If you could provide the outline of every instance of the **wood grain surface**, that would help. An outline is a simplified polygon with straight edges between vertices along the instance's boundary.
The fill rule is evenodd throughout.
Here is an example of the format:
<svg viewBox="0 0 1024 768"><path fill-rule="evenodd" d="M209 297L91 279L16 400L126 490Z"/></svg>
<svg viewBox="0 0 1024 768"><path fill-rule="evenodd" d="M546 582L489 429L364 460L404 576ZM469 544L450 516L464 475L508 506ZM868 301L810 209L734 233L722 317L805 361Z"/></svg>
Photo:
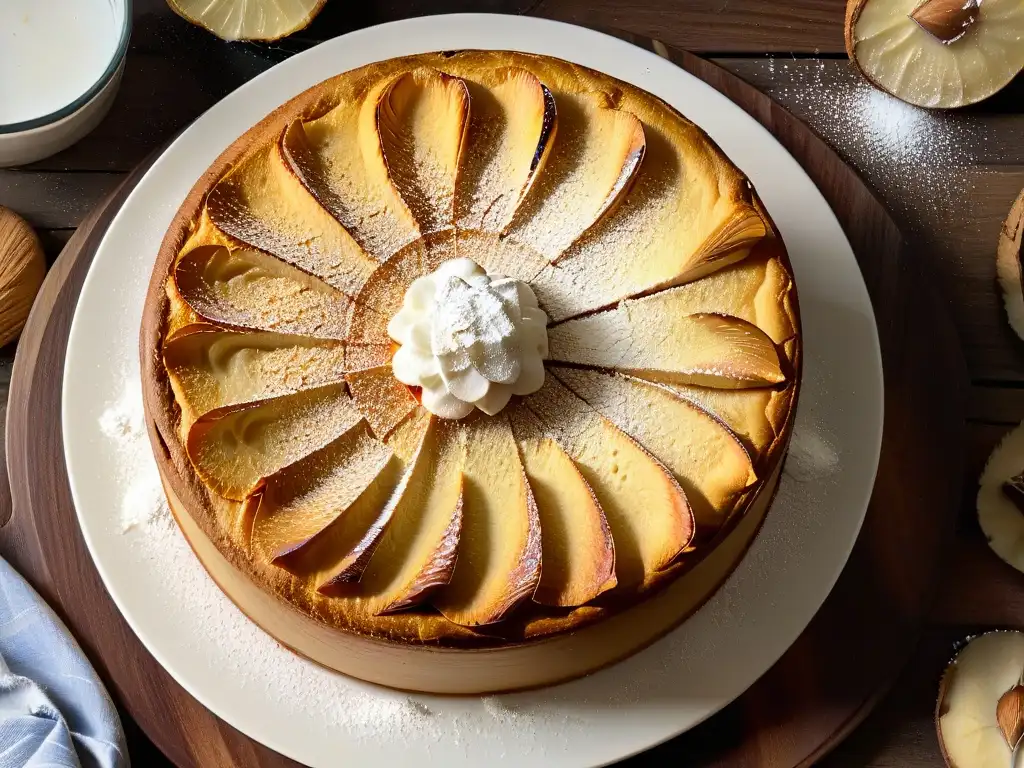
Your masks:
<svg viewBox="0 0 1024 768"><path fill-rule="evenodd" d="M851 730L884 691L911 652L939 572L940 560L959 508L962 456L968 443L963 434L966 377L947 309L936 297L923 251L907 249L893 220L860 178L820 139L763 95L717 66L633 36L725 92L770 129L805 166L835 208L857 252L878 314L886 365L887 417L882 469L863 536L835 592L807 632L771 672L735 704L698 729L627 762L638 766L682 759L693 765L788 766L811 763ZM6 172L20 183L20 194L0 183L0 203L6 194L39 224L61 222L48 232L55 246L69 228L82 223L52 272L21 343L11 395L8 433L15 512L12 522L0 532L0 552L10 559L61 612L121 701L143 729L176 765L256 766L288 764L213 717L173 683L138 644L106 596L81 541L62 472L44 473L41 468L62 467L59 428L60 371L73 302L99 234L137 175L128 178L98 214L81 219L91 200L81 191L94 185L94 202L124 179L119 173L88 171L88 153L79 147L50 162L50 167ZM80 174L59 167L79 162ZM150 753L142 764L157 764ZM77 190L65 199L61 189ZM136 147L146 146L141 132ZM931 345L917 343L927 335Z"/></svg>

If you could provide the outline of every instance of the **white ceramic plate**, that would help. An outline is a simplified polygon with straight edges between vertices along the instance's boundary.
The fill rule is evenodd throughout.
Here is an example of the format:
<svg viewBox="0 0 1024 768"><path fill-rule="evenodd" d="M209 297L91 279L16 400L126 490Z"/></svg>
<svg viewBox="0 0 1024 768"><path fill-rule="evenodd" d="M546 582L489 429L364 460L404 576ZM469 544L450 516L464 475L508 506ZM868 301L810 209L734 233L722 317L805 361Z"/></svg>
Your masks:
<svg viewBox="0 0 1024 768"><path fill-rule="evenodd" d="M228 96L185 131L147 173L111 224L84 284L72 327L64 377L63 426L69 478L84 535L107 589L142 642L179 683L216 714L243 732L292 758L316 766L377 763L459 766L480 764L582 766L608 763L649 747L696 725L737 697L770 667L805 628L837 579L858 534L874 481L883 423L881 362L872 308L852 252L830 208L798 164L763 128L718 92L658 56L594 31L533 18L459 15L406 20L351 33L287 60ZM144 295L159 243L176 209L196 179L229 143L281 103L331 75L388 57L458 48L512 49L556 56L606 72L658 95L705 129L754 183L786 240L796 274L804 326L805 372L793 446L776 502L757 541L728 582L700 612L666 638L628 660L582 680L540 691L481 699L406 696L327 672L279 648L226 601L191 555L177 530L160 521L123 534L117 513L127 480L126 459L100 430L97 419L122 390L138 398L137 338Z"/></svg>

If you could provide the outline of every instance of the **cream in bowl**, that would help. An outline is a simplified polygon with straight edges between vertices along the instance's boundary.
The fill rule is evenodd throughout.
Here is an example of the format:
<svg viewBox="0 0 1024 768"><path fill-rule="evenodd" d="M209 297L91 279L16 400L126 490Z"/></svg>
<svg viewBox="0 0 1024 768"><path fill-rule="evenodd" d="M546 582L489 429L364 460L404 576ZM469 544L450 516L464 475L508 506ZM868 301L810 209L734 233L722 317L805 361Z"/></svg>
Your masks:
<svg viewBox="0 0 1024 768"><path fill-rule="evenodd" d="M109 109L119 84L130 30L130 0L1 0L0 5L0 166L25 164L49 156L73 144L96 126Z"/></svg>

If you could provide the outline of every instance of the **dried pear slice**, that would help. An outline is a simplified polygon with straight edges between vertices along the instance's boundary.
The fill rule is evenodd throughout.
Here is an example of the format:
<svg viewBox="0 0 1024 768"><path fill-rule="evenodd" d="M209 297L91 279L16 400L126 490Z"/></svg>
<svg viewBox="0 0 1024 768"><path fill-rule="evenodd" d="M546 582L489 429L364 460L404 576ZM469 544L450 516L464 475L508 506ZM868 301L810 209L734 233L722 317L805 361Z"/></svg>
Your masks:
<svg viewBox="0 0 1024 768"><path fill-rule="evenodd" d="M792 396L792 387L782 390L762 388L754 389L729 390L678 384L664 384L663 386L679 396L693 403L727 425L743 443L750 455L756 460L769 448L781 430L788 410L788 404Z"/></svg>
<svg viewBox="0 0 1024 768"><path fill-rule="evenodd" d="M542 575L533 600L539 604L569 607L583 605L616 585L614 544L608 522L598 500L572 460L556 441L544 434L543 426L528 408L520 404L509 410L509 419L518 443L522 462L537 505L542 532Z"/></svg>
<svg viewBox="0 0 1024 768"><path fill-rule="evenodd" d="M333 442L267 478L252 525L251 548L258 557L297 573L316 571L316 553L313 544L328 527L342 528L350 542L334 541L339 553L349 551L358 542L398 481L399 463L389 448L375 438L364 422L360 422Z"/></svg>
<svg viewBox="0 0 1024 768"><path fill-rule="evenodd" d="M212 491L226 498L242 501L261 486L264 479L328 444L353 427L362 417L351 402L343 384L336 384L267 400L221 408L203 415L192 425L187 438L187 453L197 473Z"/></svg>
<svg viewBox="0 0 1024 768"><path fill-rule="evenodd" d="M449 621L464 626L480 626L499 622L520 604L534 594L541 576L541 529L536 504L520 460L517 446L507 419L500 415L493 418L478 418L464 423L466 447L463 519L457 562L450 582L434 595L433 604Z"/></svg>
<svg viewBox="0 0 1024 768"><path fill-rule="evenodd" d="M295 121L284 132L281 145L285 159L300 180L325 209L333 215L363 249L378 261L383 261L420 235L418 225L390 179L381 152L375 122L378 88L363 99L354 95L317 119L306 123Z"/></svg>
<svg viewBox="0 0 1024 768"><path fill-rule="evenodd" d="M328 339L344 339L351 300L343 294L320 280L260 251L245 249L232 250L220 245L204 245L192 249L181 257L174 268L174 281L180 296L198 315L207 320L231 326Z"/></svg>
<svg viewBox="0 0 1024 768"><path fill-rule="evenodd" d="M497 233L504 232L547 161L557 129L556 103L553 94L531 73L516 66L482 72L480 82L465 80L473 103L462 168L456 192L456 220L460 228Z"/></svg>
<svg viewBox="0 0 1024 768"><path fill-rule="evenodd" d="M632 113L614 108L608 96L602 93L569 94L560 92L556 97L558 113L558 133L554 151L507 232L511 238L530 245L552 262L556 261L575 241L618 204L633 182L644 158L646 144L643 123Z"/></svg>
<svg viewBox="0 0 1024 768"><path fill-rule="evenodd" d="M685 493L668 469L644 448L553 377L549 375L541 390L523 400L526 406L539 418L545 429L571 457L594 492L606 516L614 541L616 557L615 571L619 584L632 587L646 583L653 574L673 564L691 543L694 533L694 518Z"/></svg>
<svg viewBox="0 0 1024 768"><path fill-rule="evenodd" d="M738 172L710 155L710 150L681 130L673 138L658 132L660 125L645 125L646 153L637 178L614 214L599 221L554 264L545 269L532 284L544 308L555 322L612 305L624 299L693 281L744 259L770 231L751 199L750 190ZM716 170L690 174L683 169L695 167Z"/></svg>
<svg viewBox="0 0 1024 768"><path fill-rule="evenodd" d="M685 491L702 538L718 529L731 512L742 493L757 481L750 456L740 441L728 426L691 402L679 397L664 387L618 375L552 366L552 374L655 456L669 469Z"/></svg>
<svg viewBox="0 0 1024 768"><path fill-rule="evenodd" d="M168 338L163 347L164 364L179 402L186 404L193 417L221 407L265 399L341 381L345 374L345 349L342 343L268 332L240 333L205 324L192 324L181 329Z"/></svg>
<svg viewBox="0 0 1024 768"><path fill-rule="evenodd" d="M345 376L354 403L377 436L383 439L417 407L418 403L407 386L395 379L391 366L384 365L359 371L351 372Z"/></svg>
<svg viewBox="0 0 1024 768"><path fill-rule="evenodd" d="M378 615L396 612L422 603L438 588L449 582L456 563L463 519L463 492L462 469L465 457L465 449L458 424L431 418L428 431L405 490L360 580L360 591L369 603L371 612Z"/></svg>
<svg viewBox="0 0 1024 768"><path fill-rule="evenodd" d="M217 183L208 197L206 208L213 223L227 234L248 245L276 256L284 261L320 278L330 285L352 296L366 280L377 264L303 186L281 154L279 142L262 147L246 158Z"/></svg>
<svg viewBox="0 0 1024 768"><path fill-rule="evenodd" d="M671 312L671 303L658 300L665 294L657 294L649 299L621 305L616 309L566 322L549 330L549 360L614 369L653 380L730 389L771 386L785 381L777 349L771 339L753 324L737 318L711 314L678 315Z"/></svg>
<svg viewBox="0 0 1024 768"><path fill-rule="evenodd" d="M396 77L382 92L377 105L377 126L381 147L391 179L424 232L431 232L453 227L456 183L469 120L470 102L468 91L464 81L430 68L422 67Z"/></svg>

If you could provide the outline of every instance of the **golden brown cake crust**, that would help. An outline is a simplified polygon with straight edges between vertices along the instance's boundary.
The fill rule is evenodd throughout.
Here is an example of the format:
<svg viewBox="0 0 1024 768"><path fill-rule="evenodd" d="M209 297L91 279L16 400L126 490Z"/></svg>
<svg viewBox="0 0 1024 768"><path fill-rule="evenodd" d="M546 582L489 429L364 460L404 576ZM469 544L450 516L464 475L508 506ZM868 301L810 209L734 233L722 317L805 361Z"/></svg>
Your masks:
<svg viewBox="0 0 1024 768"><path fill-rule="evenodd" d="M520 609L511 619L480 632L451 623L436 613L416 612L374 617L352 608L346 600L326 598L283 569L256 560L243 551L221 521L235 516L238 504L213 495L196 474L179 438L180 412L163 363L161 348L167 334L170 309L166 280L181 249L197 227L208 194L219 179L254 147L273 141L295 118L314 119L332 108L335 85L342 77L352 81L368 76L379 76L426 65L445 72L456 59L462 68L479 59L482 66L517 66L549 76L574 78L588 86L625 96L648 107L658 119L678 121L693 132L705 158L728 183L721 193L753 205L771 229L770 218L752 188L709 138L666 104L643 91L602 74L560 60L517 53L468 51L425 54L373 64L321 83L278 108L230 145L197 181L176 214L161 244L146 299L140 338L144 401L150 437L162 477L211 541L238 570L295 609L329 626L389 642L464 648L506 646L574 630L629 607L652 592L672 582L700 561L700 557L689 556L659 574L642 596L630 595L625 600L606 595L588 605L558 612L529 606ZM791 431L801 371L800 321L794 286L786 296L782 308L795 332L784 348L784 368L789 384L775 405L779 426L776 437L757 462L757 475L766 479L783 459ZM733 514L716 536L716 541L726 537L756 497L776 491L762 481L748 489ZM774 234L769 245L791 276L791 268L782 241ZM714 541L701 552L712 551Z"/></svg>

